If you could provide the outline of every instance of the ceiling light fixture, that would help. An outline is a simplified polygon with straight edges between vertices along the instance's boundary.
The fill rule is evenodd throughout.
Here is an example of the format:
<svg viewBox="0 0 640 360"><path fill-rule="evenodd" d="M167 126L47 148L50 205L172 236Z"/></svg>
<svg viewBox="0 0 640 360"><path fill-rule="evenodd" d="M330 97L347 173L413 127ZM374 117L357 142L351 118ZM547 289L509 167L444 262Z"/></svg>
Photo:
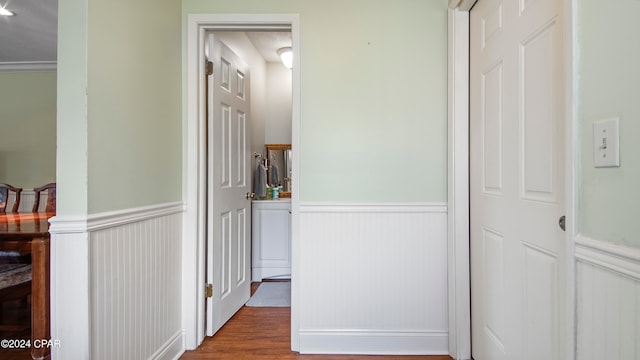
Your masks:
<svg viewBox="0 0 640 360"><path fill-rule="evenodd" d="M3 16L13 16L14 14L14 13L8 10L3 7L0 7L0 15Z"/></svg>
<svg viewBox="0 0 640 360"><path fill-rule="evenodd" d="M277 54L280 56L281 60L285 67L289 68L287 69L292 69L293 63L293 57L292 48L290 47L284 47L277 50Z"/></svg>

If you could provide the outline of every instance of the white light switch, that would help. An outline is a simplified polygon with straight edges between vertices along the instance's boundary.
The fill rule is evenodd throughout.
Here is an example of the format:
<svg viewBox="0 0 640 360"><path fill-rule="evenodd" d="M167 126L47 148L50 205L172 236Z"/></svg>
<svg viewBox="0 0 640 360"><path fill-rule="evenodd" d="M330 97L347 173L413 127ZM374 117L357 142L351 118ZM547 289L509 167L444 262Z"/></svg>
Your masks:
<svg viewBox="0 0 640 360"><path fill-rule="evenodd" d="M594 167L616 167L620 166L619 155L619 118L610 118L593 122L593 137L594 159Z"/></svg>

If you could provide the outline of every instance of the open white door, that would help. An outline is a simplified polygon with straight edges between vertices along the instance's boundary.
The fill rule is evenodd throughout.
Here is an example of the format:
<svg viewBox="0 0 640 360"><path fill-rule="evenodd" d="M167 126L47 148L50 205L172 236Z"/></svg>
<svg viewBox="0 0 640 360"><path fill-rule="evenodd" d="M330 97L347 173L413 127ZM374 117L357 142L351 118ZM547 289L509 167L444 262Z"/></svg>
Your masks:
<svg viewBox="0 0 640 360"><path fill-rule="evenodd" d="M207 37L206 43L209 50L209 59L213 64L213 74L209 75L208 84L207 155L208 163L207 248L207 282L213 285L213 296L206 300L206 335L211 336L223 326L248 300L250 293L250 244L251 202L246 196L251 186L250 173L249 104L249 70L246 64L211 32Z"/></svg>
<svg viewBox="0 0 640 360"><path fill-rule="evenodd" d="M542 359L562 359L566 353L565 314L571 311L564 299L567 269L565 237L558 220L564 214L564 94L562 2L557 0L521 1L479 0L470 13L470 161L472 332L472 355L475 360Z"/></svg>

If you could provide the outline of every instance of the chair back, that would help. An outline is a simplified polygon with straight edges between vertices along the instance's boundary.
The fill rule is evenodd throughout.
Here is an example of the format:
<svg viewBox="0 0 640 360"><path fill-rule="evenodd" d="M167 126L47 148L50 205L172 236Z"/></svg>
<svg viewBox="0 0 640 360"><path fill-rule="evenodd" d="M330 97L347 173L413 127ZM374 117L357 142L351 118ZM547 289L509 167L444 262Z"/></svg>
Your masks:
<svg viewBox="0 0 640 360"><path fill-rule="evenodd" d="M32 212L38 212L38 210L40 205L41 195L46 189L47 195L47 199L45 208L44 212L56 212L56 183L50 183L41 187L33 189L35 194L34 202Z"/></svg>
<svg viewBox="0 0 640 360"><path fill-rule="evenodd" d="M8 184L0 184L0 213L6 213L7 206L10 206L10 212L16 213L18 210L21 198L21 193L23 189L14 187ZM11 199L11 195L13 195L13 200Z"/></svg>

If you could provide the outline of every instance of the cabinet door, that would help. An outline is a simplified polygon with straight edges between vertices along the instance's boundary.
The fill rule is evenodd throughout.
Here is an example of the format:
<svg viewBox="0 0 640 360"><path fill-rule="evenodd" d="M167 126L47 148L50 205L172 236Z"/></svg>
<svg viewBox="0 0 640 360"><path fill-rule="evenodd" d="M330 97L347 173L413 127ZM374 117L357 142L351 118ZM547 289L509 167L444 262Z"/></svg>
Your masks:
<svg viewBox="0 0 640 360"><path fill-rule="evenodd" d="M258 281L263 278L272 277L286 277L290 275L291 269L291 251L290 230L291 228L289 207L275 207L264 208L254 208L253 249L253 280Z"/></svg>
<svg viewBox="0 0 640 360"><path fill-rule="evenodd" d="M289 211L285 209L278 209L276 210L264 210L260 212L260 234L261 242L259 252L260 256L259 259L261 267L289 267L291 262L290 257L290 228Z"/></svg>

